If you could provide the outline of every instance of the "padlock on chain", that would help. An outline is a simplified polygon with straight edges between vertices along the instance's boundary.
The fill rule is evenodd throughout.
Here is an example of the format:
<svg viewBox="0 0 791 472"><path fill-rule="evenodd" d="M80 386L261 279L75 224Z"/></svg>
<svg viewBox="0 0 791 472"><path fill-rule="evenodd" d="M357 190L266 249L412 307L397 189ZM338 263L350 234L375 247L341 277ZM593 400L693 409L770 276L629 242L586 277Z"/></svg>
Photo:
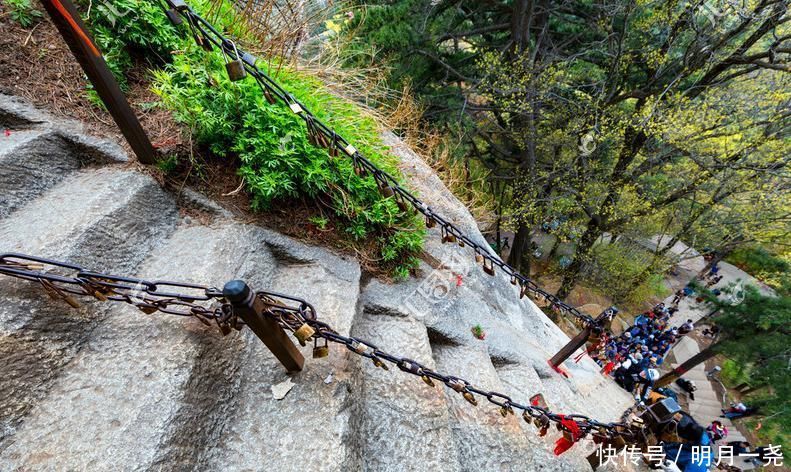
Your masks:
<svg viewBox="0 0 791 472"><path fill-rule="evenodd" d="M480 253L478 249L476 249L475 258L476 263L478 264L482 264L484 261L484 256Z"/></svg>
<svg viewBox="0 0 791 472"><path fill-rule="evenodd" d="M382 368L384 370L388 372L389 368L380 358L376 356L372 356L371 359L374 366L378 368Z"/></svg>
<svg viewBox="0 0 791 472"><path fill-rule="evenodd" d="M474 406L478 406L478 403L474 396L471 392L467 391L466 391L462 393L464 399L469 403Z"/></svg>
<svg viewBox="0 0 791 472"><path fill-rule="evenodd" d="M315 334L315 330L307 324L302 324L298 329L294 331L294 335L302 346L306 346L306 342Z"/></svg>
<svg viewBox="0 0 791 472"><path fill-rule="evenodd" d="M490 276L494 276L495 274L494 261L488 258L486 258L483 263L482 267L484 272Z"/></svg>
<svg viewBox="0 0 791 472"><path fill-rule="evenodd" d="M223 54L228 60L225 65L228 76L233 83L245 79L247 76L247 72L239 54L236 43L230 40L226 40L226 43L228 43L232 46L236 59L232 60L223 46Z"/></svg>
<svg viewBox="0 0 791 472"><path fill-rule="evenodd" d="M426 215L426 228L429 229L436 227L437 223L437 221L430 215Z"/></svg>
<svg viewBox="0 0 791 472"><path fill-rule="evenodd" d="M318 359L327 357L329 354L329 348L327 339L322 337L323 345L319 345L319 337L315 338L314 339L313 358Z"/></svg>
<svg viewBox="0 0 791 472"><path fill-rule="evenodd" d="M381 194L383 198L388 198L393 197L395 193L391 186L386 182L384 181L379 181L378 179L377 183L380 193Z"/></svg>
<svg viewBox="0 0 791 472"><path fill-rule="evenodd" d="M275 104L276 100L269 89L265 86L262 86L263 93L266 100L271 104Z"/></svg>
<svg viewBox="0 0 791 472"><path fill-rule="evenodd" d="M457 242L457 237L447 228L449 227L444 227L441 229L441 233L442 243L453 243Z"/></svg>
<svg viewBox="0 0 791 472"><path fill-rule="evenodd" d="M338 148L338 136L334 131L332 134L332 138L329 149L329 156L334 158L339 156Z"/></svg>

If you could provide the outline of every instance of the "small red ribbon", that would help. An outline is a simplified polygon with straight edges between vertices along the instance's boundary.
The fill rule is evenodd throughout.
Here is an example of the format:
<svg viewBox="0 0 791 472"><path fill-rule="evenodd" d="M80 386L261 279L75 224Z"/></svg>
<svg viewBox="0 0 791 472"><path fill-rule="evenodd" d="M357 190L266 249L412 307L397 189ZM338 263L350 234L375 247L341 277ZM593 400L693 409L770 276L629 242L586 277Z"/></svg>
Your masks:
<svg viewBox="0 0 791 472"><path fill-rule="evenodd" d="M572 439L569 439L564 435L556 441L554 451L555 457L560 455L572 447L582 436L578 423L574 420L566 419L560 414L561 421L560 424L571 433Z"/></svg>

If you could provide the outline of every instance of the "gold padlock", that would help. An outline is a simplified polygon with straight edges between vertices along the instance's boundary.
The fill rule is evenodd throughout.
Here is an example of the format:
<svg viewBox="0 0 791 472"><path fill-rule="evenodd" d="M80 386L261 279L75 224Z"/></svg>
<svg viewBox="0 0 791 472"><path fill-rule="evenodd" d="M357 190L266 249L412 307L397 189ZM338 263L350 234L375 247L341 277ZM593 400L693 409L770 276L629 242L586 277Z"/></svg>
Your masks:
<svg viewBox="0 0 791 472"><path fill-rule="evenodd" d="M294 335L302 346L305 346L307 341L312 337L315 333L314 329L307 324L302 324L298 329L294 331Z"/></svg>
<svg viewBox="0 0 791 472"><path fill-rule="evenodd" d="M503 405L505 406L501 406L500 411L501 416L505 417L509 414L514 414L513 408L509 405Z"/></svg>
<svg viewBox="0 0 791 472"><path fill-rule="evenodd" d="M263 89L263 93L267 101L271 104L275 104L276 100L272 94L269 89L264 87Z"/></svg>
<svg viewBox="0 0 791 472"><path fill-rule="evenodd" d="M388 198L394 196L394 192L392 188L386 183L383 182L379 184L379 189L381 194L384 198Z"/></svg>
<svg viewBox="0 0 791 472"><path fill-rule="evenodd" d="M426 216L426 228L430 229L435 227L437 223L435 219L434 218L430 216Z"/></svg>
<svg viewBox="0 0 791 472"><path fill-rule="evenodd" d="M457 240L456 236L450 232L447 228L443 228L442 231L442 243L455 243Z"/></svg>
<svg viewBox="0 0 791 472"><path fill-rule="evenodd" d="M424 383L431 387L434 387L435 385L431 378L426 375L421 375L421 379L422 379Z"/></svg>
<svg viewBox="0 0 791 472"><path fill-rule="evenodd" d="M314 339L313 358L315 359L324 358L329 355L329 350L328 343L326 338L321 338L325 340L323 345L318 345L318 339Z"/></svg>
<svg viewBox="0 0 791 472"><path fill-rule="evenodd" d="M385 370L389 370L389 367L379 358L375 356L374 355L371 359L375 367L381 368Z"/></svg>
<svg viewBox="0 0 791 472"><path fill-rule="evenodd" d="M151 306L144 306L138 305L138 309L144 313L147 314L152 314L156 312L158 308Z"/></svg>
<svg viewBox="0 0 791 472"><path fill-rule="evenodd" d="M488 259L483 262L483 271L487 274L491 276L495 276L494 262ZM487 260L490 262L487 266Z"/></svg>
<svg viewBox="0 0 791 472"><path fill-rule="evenodd" d="M479 405L473 394L469 392L463 392L463 395L464 399L474 406L475 406Z"/></svg>

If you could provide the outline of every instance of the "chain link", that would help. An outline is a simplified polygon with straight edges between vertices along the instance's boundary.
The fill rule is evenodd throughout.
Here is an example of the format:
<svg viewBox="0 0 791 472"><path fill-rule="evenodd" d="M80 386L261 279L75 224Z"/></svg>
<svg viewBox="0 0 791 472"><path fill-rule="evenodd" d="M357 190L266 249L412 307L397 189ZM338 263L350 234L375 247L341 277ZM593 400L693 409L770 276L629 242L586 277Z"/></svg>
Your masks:
<svg viewBox="0 0 791 472"><path fill-rule="evenodd" d="M233 329L241 330L245 323L235 315L232 306L224 297L220 289L189 283L124 277L86 270L78 265L22 254L8 253L0 255L0 274L39 283L52 298L62 299L75 308L80 306L75 296L91 297L97 300L127 303L148 314L157 312L180 316L194 317L207 325L215 324L225 336ZM495 406L505 418L519 411L524 420L539 427L542 437L553 422L560 431L570 432L563 422L573 420L581 432L576 441L592 432L595 441L634 443L639 441L638 432L625 422L605 423L580 414L561 415L541 406L516 402L509 396L499 392L480 388L464 378L438 372L415 360L384 351L372 343L356 337L342 335L325 322L319 320L315 308L305 300L292 296L260 290L255 295L265 304L264 315L272 318L284 329L290 332L303 344L313 340L315 348L323 348L330 342L342 345L355 354L371 360L376 367L389 370L388 364L422 379L425 384L432 387L442 383L460 395L474 407L482 397ZM308 336L299 336L306 326L310 327ZM324 340L323 347L318 341Z"/></svg>
<svg viewBox="0 0 791 472"><path fill-rule="evenodd" d="M237 43L226 37L182 0L165 0L169 8L183 17L199 45L209 51L215 46L232 61L240 61L249 75L257 81L265 97L271 102L278 99L286 104L293 112L304 120L307 127L310 141L315 146L327 148L333 157L341 152L351 159L356 171L362 177L373 176L383 196L395 199L402 211L410 206L425 217L427 228L440 226L443 242L455 242L462 247L469 247L474 253L477 261L487 274L494 275L497 266L512 282L520 287L520 299L527 294L541 306L550 306L555 312L573 317L579 326L601 326L600 321L576 309L540 287L532 280L491 253L488 248L477 243L459 228L399 184L393 176L380 169L364 156L349 142L314 115L306 106L268 75L256 66L257 57L244 51Z"/></svg>

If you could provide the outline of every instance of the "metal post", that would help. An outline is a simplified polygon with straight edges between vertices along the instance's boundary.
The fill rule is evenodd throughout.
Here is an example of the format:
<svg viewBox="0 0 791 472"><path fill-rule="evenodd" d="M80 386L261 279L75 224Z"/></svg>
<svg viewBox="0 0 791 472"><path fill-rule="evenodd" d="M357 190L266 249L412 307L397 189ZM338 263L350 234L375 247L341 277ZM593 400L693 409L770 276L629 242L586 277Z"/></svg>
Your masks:
<svg viewBox="0 0 791 472"><path fill-rule="evenodd" d="M95 43L88 32L71 0L42 0L43 5L57 28L91 82L140 162L152 165L155 161L155 151L150 141L138 119L134 113Z"/></svg>
<svg viewBox="0 0 791 472"><path fill-rule="evenodd" d="M263 315L266 308L264 303L255 294L245 282L240 280L235 280L227 283L223 290L223 295L232 305L235 313L239 315L247 325L263 342L288 371L301 371L304 364L304 358L297 348L289 338L286 332L272 319Z"/></svg>

